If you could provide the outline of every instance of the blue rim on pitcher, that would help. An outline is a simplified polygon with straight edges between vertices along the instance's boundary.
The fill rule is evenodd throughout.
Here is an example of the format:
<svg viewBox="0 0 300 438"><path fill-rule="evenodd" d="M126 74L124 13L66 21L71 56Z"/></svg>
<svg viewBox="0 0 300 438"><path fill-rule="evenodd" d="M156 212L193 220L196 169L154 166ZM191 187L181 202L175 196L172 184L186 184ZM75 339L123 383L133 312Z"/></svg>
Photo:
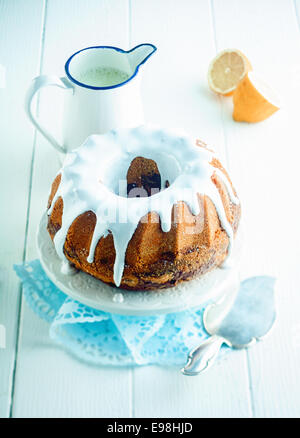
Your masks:
<svg viewBox="0 0 300 438"><path fill-rule="evenodd" d="M157 49L157 47L150 43L144 43L138 45L131 49L127 51L117 47L113 46L93 46L82 49L73 54L67 61L65 65L65 71L67 76L70 81L76 84L85 88L96 90L105 90L110 89L117 88L125 84L133 79L137 75L140 66L146 62L153 54ZM91 49L112 49L118 52L125 53L130 53L142 46L149 46L153 48L153 51L148 55L137 65L133 74L126 80L120 83L114 85L102 87L93 86L85 84L77 80L71 75L69 71L69 67L70 63L75 56L84 51Z"/></svg>

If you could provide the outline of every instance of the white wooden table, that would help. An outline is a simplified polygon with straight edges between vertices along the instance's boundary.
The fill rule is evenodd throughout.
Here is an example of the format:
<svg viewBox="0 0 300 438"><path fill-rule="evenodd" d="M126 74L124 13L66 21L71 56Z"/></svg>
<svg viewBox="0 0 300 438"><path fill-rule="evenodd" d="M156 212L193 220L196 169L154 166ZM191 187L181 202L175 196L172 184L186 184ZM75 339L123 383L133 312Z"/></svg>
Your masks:
<svg viewBox="0 0 300 438"><path fill-rule="evenodd" d="M299 202L300 98L300 0L147 0L0 0L0 145L1 149L0 168L0 334L6 329L6 348L0 348L0 417L285 417L300 416L300 264ZM12 268L12 264L36 258L35 233L41 214L44 210L51 182L58 168L57 156L49 144L33 130L23 111L24 93L31 79L41 73L63 74L64 62L70 54L83 47L102 44L114 45L127 49L144 42L154 43L159 49L145 68L142 89L147 121L167 127L181 127L192 135L197 135L216 149L229 169L242 201L245 230L245 250L242 262L242 277L263 274L276 275L279 313L277 323L269 338L249 350L234 352L207 372L196 378L183 377L176 369L164 369L154 366L122 369L90 367L77 361L51 342L48 335L48 325L33 314L23 299L20 284ZM249 57L256 71L280 92L284 107L264 123L253 125L235 123L231 117L232 103L230 98L219 99L208 90L206 76L208 64L217 51L227 47L238 47ZM58 129L62 95L54 89L41 94L37 107L38 114L52 128Z"/></svg>

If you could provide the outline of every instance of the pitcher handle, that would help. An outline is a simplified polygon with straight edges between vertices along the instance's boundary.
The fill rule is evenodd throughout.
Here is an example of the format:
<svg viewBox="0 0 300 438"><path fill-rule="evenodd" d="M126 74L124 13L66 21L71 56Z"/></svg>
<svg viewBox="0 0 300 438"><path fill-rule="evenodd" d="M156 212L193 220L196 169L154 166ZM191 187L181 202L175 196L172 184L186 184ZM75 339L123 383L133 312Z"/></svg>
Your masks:
<svg viewBox="0 0 300 438"><path fill-rule="evenodd" d="M33 115L32 108L32 101L36 93L38 93L43 87L50 86L57 86L63 89L74 89L71 83L65 78L60 78L56 76L48 75L42 75L33 79L31 84L26 94L25 101L25 110L29 118L33 124L37 129L52 145L56 149L60 152L66 153L66 149L53 137L49 131L40 124L37 118Z"/></svg>

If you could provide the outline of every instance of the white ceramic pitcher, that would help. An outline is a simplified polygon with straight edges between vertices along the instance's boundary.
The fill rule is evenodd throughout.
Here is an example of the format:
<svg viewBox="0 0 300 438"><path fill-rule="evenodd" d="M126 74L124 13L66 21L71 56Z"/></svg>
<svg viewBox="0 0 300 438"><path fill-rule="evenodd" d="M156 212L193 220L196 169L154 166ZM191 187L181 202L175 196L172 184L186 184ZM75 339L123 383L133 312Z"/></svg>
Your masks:
<svg viewBox="0 0 300 438"><path fill-rule="evenodd" d="M116 47L106 46L88 47L73 54L67 61L65 65L66 77L42 75L33 80L27 92L25 102L25 109L32 123L60 153L65 153L81 145L89 135L104 133L111 129L136 126L144 123L143 111L140 92L140 75L137 74L141 65L146 62L157 49L153 44L141 44L128 51ZM32 112L32 100L36 93L42 88L47 86L58 86L66 91L62 127L63 141L61 145L54 137L39 121ZM110 73L119 73L121 81L116 83L117 76L110 84L108 76L105 83L97 82L97 74L106 71Z"/></svg>

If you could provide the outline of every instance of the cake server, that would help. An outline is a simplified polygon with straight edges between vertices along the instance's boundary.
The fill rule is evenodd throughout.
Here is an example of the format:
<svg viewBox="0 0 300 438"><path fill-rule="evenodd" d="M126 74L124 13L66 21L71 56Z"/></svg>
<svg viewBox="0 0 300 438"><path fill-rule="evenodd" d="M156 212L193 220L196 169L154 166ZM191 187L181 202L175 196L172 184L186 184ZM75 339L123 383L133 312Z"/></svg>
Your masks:
<svg viewBox="0 0 300 438"><path fill-rule="evenodd" d="M226 343L229 347L236 348L245 348L252 345L266 335L270 330L274 323L276 316L274 293L274 289L275 279L267 276L258 276L244 280L240 285L239 290L232 306L224 316L224 306L222 302L209 305L206 309L203 315L203 320L205 329L211 336L200 345L194 349L189 353L187 362L181 371L184 375L191 376L197 375L210 367L214 362L222 345Z"/></svg>

